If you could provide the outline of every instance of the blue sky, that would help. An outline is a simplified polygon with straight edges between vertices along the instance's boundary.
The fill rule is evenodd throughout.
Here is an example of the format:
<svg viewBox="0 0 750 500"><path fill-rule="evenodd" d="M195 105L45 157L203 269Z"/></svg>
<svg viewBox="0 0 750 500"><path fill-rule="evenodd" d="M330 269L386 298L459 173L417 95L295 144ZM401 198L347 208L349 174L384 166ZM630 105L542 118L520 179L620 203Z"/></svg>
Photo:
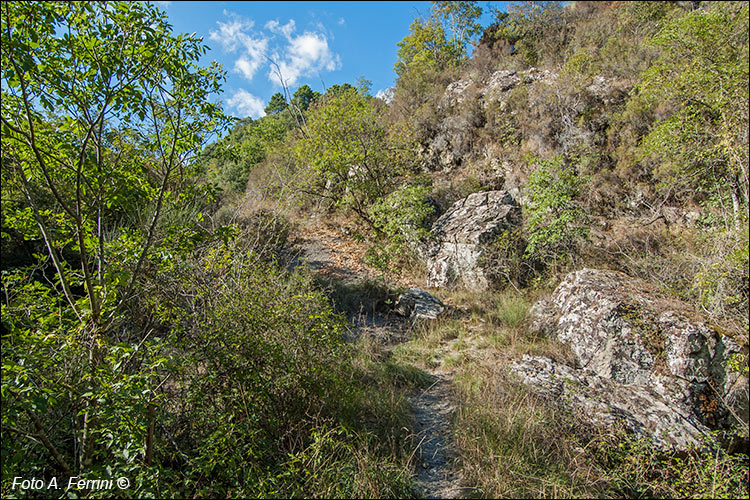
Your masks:
<svg viewBox="0 0 750 500"><path fill-rule="evenodd" d="M196 33L211 47L203 62L215 60L222 64L228 76L221 97L224 102L226 112L239 117L260 117L272 94L281 90L277 70L279 69L291 92L304 84L320 92L334 84L351 83L355 86L361 75L372 82L372 95L392 87L396 76L393 68L397 58L397 43L405 37L414 18L429 15L431 2L405 1L389 2L312 2L278 1L273 2L191 1L152 2L166 12L175 32ZM477 2L484 12L481 22L484 27L493 21L487 5L503 8L507 2ZM277 69L270 60L276 61Z"/></svg>

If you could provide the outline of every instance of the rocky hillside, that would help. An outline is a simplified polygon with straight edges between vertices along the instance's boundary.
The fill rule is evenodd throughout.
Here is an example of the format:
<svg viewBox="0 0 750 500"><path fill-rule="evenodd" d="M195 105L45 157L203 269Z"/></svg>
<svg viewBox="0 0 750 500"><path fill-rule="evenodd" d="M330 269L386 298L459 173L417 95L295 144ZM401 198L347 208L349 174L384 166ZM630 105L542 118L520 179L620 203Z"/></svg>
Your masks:
<svg viewBox="0 0 750 500"><path fill-rule="evenodd" d="M146 2L16 2L2 5L2 324L2 497L36 496L18 478L128 479L127 486L106 496L201 498L516 498L748 497L749 190L749 16L747 2L521 2L496 10L491 25L482 26L478 2L432 2L430 14L415 19L398 47L395 86L383 98L372 96L365 78L314 92L308 85L274 94L263 118L232 121L210 97L221 88L221 68L199 66L206 48L197 36L174 35L165 15ZM101 490L80 488L77 497L99 498Z"/></svg>

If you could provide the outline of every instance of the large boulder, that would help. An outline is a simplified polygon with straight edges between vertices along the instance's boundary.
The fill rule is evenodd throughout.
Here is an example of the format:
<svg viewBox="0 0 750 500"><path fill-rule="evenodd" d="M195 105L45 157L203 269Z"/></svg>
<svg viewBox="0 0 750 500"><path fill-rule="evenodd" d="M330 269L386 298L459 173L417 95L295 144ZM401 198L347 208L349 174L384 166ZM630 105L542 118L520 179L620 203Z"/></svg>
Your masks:
<svg viewBox="0 0 750 500"><path fill-rule="evenodd" d="M431 231L435 241L428 258L428 287L443 287L451 284L459 279L472 289L485 289L489 283L486 272L481 265L481 259L485 252L487 246L501 231L519 226L521 219L521 210L519 205L507 191L490 191L472 194L458 201L433 224Z"/></svg>
<svg viewBox="0 0 750 500"><path fill-rule="evenodd" d="M512 364L511 368L524 383L534 387L535 391L555 404L583 417L585 421L597 425L611 425L619 423L637 434L650 436L659 447L685 449L691 444L698 442L707 429L684 405L675 405L664 398L658 389L644 386L621 384L609 378L600 376L589 370L577 370L547 357L524 355L522 359Z"/></svg>
<svg viewBox="0 0 750 500"><path fill-rule="evenodd" d="M651 436L657 444L683 448L711 430L727 427L738 420L748 421L748 376L729 369L735 356L742 353L740 346L709 323L686 304L656 291L645 282L618 272L585 269L568 275L558 287L549 301L538 303L533 309L532 326L568 345L574 354L577 367L573 369L552 363L544 358L527 358L513 365L513 370L525 381L546 393L553 393L558 400L577 407L596 421L621 420L634 431Z"/></svg>

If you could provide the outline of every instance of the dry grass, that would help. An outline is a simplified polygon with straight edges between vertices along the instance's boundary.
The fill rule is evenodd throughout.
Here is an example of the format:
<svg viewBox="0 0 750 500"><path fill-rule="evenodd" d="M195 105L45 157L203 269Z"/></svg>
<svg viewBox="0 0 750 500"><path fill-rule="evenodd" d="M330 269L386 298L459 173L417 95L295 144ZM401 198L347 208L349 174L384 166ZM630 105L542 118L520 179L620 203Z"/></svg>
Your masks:
<svg viewBox="0 0 750 500"><path fill-rule="evenodd" d="M524 387L513 381L502 366L473 363L464 366L456 376L456 386L460 405L455 418L455 438L465 476L470 482L477 485L482 497L490 498L601 497L605 490L606 483L601 472L586 454L576 430L585 427L575 416L549 406L535 397Z"/></svg>
<svg viewBox="0 0 750 500"><path fill-rule="evenodd" d="M473 293L467 290L439 291L440 298L460 311L455 316L418 325L412 340L394 350L394 359L432 369L450 370L454 378L454 396L457 408L454 417L454 439L466 487L473 487L476 494L489 498L520 497L596 497L606 490L606 483L590 457L584 453L576 430L584 427L575 416L554 409L536 398L508 375L506 367L510 362L526 353L553 355L557 358L565 358L566 354L556 341L531 335L525 326L531 299L510 291Z"/></svg>

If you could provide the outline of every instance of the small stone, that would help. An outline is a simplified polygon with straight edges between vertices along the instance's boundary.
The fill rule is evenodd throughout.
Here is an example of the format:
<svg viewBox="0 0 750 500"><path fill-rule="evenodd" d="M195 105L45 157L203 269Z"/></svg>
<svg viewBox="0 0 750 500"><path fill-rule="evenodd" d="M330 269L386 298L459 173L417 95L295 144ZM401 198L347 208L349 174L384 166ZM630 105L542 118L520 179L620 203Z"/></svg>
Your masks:
<svg viewBox="0 0 750 500"><path fill-rule="evenodd" d="M422 319L437 319L439 315L445 311L445 305L439 300L426 291L418 288L411 288L400 295L394 307L393 311L402 316L407 317L413 320Z"/></svg>

